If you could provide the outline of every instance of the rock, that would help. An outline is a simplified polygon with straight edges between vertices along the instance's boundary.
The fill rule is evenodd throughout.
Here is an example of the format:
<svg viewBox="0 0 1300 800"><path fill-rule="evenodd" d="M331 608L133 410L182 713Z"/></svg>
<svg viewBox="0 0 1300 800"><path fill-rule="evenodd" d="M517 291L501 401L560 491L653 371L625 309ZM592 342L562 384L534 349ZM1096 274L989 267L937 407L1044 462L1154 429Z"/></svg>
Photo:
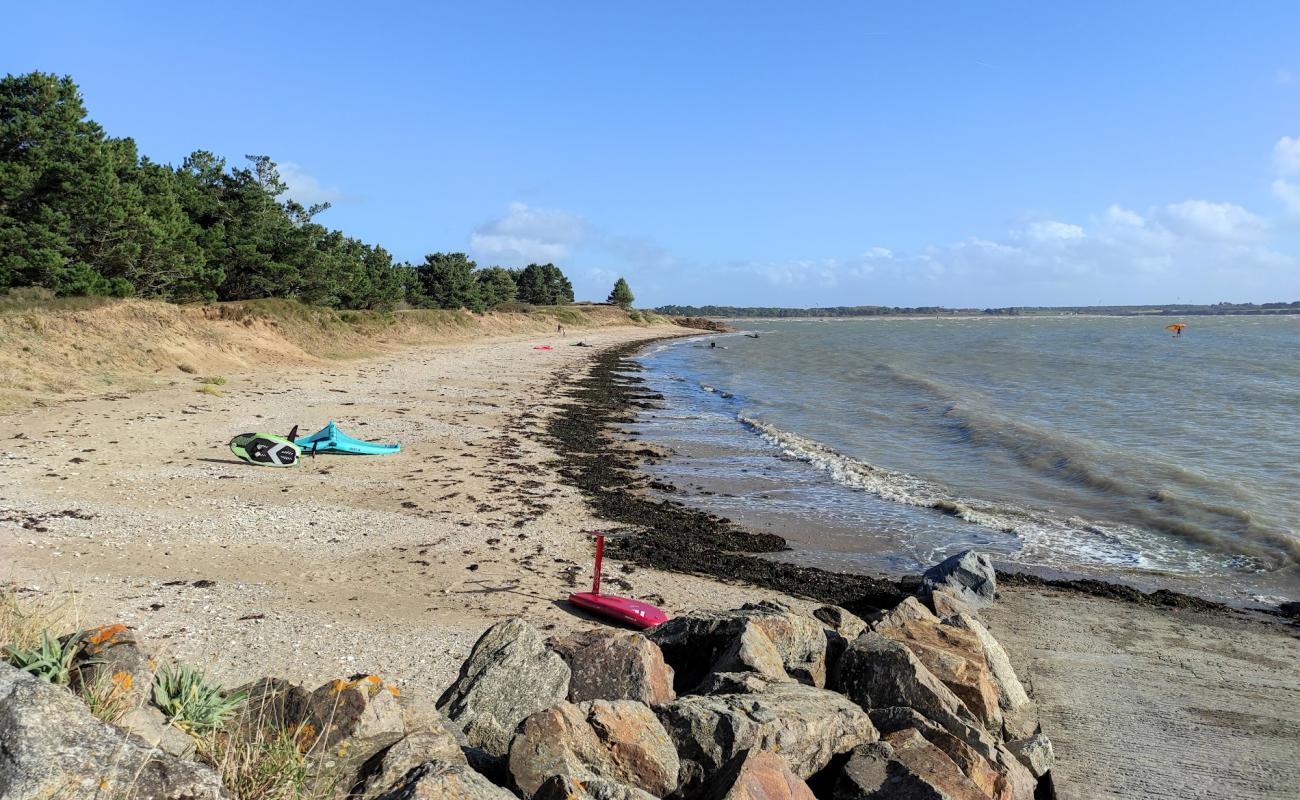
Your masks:
<svg viewBox="0 0 1300 800"><path fill-rule="evenodd" d="M933 800L933 795L906 794L899 780L891 781L889 767L893 757L892 747L881 741L860 746L854 749L836 779L831 795L834 800L885 800L892 797L901 800L911 800L922 797Z"/></svg>
<svg viewBox="0 0 1300 800"><path fill-rule="evenodd" d="M962 612L945 619L945 624L961 628L974 634L980 644L998 690L998 701L1002 712L1005 735L1010 740L1022 739L1032 735L1038 728L1037 706L1028 696L1015 671L1005 650L980 621L972 615Z"/></svg>
<svg viewBox="0 0 1300 800"><path fill-rule="evenodd" d="M1037 777L1040 778L1051 770L1054 764L1054 750L1050 740L1044 733L1039 733L1027 738L1008 743L1007 748L1015 757Z"/></svg>
<svg viewBox="0 0 1300 800"><path fill-rule="evenodd" d="M171 725L161 710L151 704L131 709L114 723L118 728L139 738L150 746L157 747L168 754L180 757L189 757L195 752L195 740L185 732Z"/></svg>
<svg viewBox="0 0 1300 800"><path fill-rule="evenodd" d="M754 694L763 692L777 683L791 683L789 679L778 679L750 672L731 673L730 671L710 674L703 683L696 689L696 693L704 695L735 694Z"/></svg>
<svg viewBox="0 0 1300 800"><path fill-rule="evenodd" d="M925 571L922 577L921 594L928 596L937 588L947 589L963 602L977 609L992 605L996 592L996 574L988 555L968 550L952 556Z"/></svg>
<svg viewBox="0 0 1300 800"><path fill-rule="evenodd" d="M979 722L957 696L925 667L906 645L874 632L867 632L851 643L841 658L835 688L865 709L880 709L895 706L910 707L950 732L989 760L996 758L995 742L980 726Z"/></svg>
<svg viewBox="0 0 1300 800"><path fill-rule="evenodd" d="M402 709L398 701L396 688L386 685L377 675L359 675L347 680L330 681L312 692L307 701L299 738L309 749L309 759L314 770L336 776L342 786L351 786L356 782L366 762L401 739L405 733Z"/></svg>
<svg viewBox="0 0 1300 800"><path fill-rule="evenodd" d="M814 795L800 776L792 772L784 759L770 751L750 749L737 755L723 766L716 776L712 777L704 794L708 800L815 800Z"/></svg>
<svg viewBox="0 0 1300 800"><path fill-rule="evenodd" d="M303 686L272 677L253 681L236 689L235 693L244 695L247 699L237 712L236 720L239 724L262 726L272 729L295 729L304 723L309 705L311 695Z"/></svg>
<svg viewBox="0 0 1300 800"><path fill-rule="evenodd" d="M995 793L1001 776L993 764L974 749L947 731L910 708L892 707L893 708L871 710L869 714L878 731L882 736L902 730L915 729L932 744L937 747L954 762L967 778L982 791L991 796Z"/></svg>
<svg viewBox="0 0 1300 800"><path fill-rule="evenodd" d="M778 680L789 680L781 655L772 641L758 626L747 622L741 627L739 635L733 639L730 646L719 655L712 666L712 670L724 672L738 672L751 671L763 676Z"/></svg>
<svg viewBox="0 0 1300 800"><path fill-rule="evenodd" d="M693 690L712 672L753 671L776 677L786 674L803 683L820 687L825 685L826 677L828 637L821 623L782 604L766 602L748 605L733 611L695 611L674 618L654 628L648 635L662 650L665 660L675 670L675 688L679 694Z"/></svg>
<svg viewBox="0 0 1300 800"><path fill-rule="evenodd" d="M156 664L143 649L135 633L121 623L91 629L86 632L81 649L70 673L70 686L77 692L94 691L107 701L118 703L124 711L139 708L149 703Z"/></svg>
<svg viewBox="0 0 1300 800"><path fill-rule="evenodd" d="M887 612L875 623L871 626L873 630L880 630L881 628L898 627L909 621L919 621L937 624L940 620L915 597L907 597L891 610Z"/></svg>
<svg viewBox="0 0 1300 800"><path fill-rule="evenodd" d="M1003 778L999 785L998 800L1034 800L1037 785L1037 781L1033 773L1019 761L1017 757L1004 745L998 745L998 762L1003 772Z"/></svg>
<svg viewBox="0 0 1300 800"><path fill-rule="evenodd" d="M832 605L826 605L813 610L812 615L826 626L840 635L847 641L851 641L867 629L867 623L859 617L841 607Z"/></svg>
<svg viewBox="0 0 1300 800"><path fill-rule="evenodd" d="M891 781L896 779L901 786L914 793L910 795L895 790L882 796L887 797L930 797L954 800L988 800L988 795L968 779L951 759L913 728L888 734L883 740L892 748L893 756L888 768ZM921 787L926 787L934 793L929 795L922 793Z"/></svg>
<svg viewBox="0 0 1300 800"><path fill-rule="evenodd" d="M355 794L363 798L376 796L400 781L408 772L426 762L437 762L449 765L468 765L455 736L449 730L424 730L408 734L397 742L371 759L371 763L361 770L363 778Z"/></svg>
<svg viewBox="0 0 1300 800"><path fill-rule="evenodd" d="M532 714L522 725L510 748L509 769L516 785L527 795L533 795L551 776L562 775L579 782L596 778L639 788L657 796L664 796L672 792L678 785L679 759L668 733L648 705L630 700L608 701L599 700L576 704L561 702L552 708Z"/></svg>
<svg viewBox="0 0 1300 800"><path fill-rule="evenodd" d="M806 778L826 766L833 756L878 738L866 712L846 698L833 692L797 683L774 682L759 693L683 697L656 709L681 758L681 795L689 796L699 791L705 779L748 748L778 752L797 775Z"/></svg>
<svg viewBox="0 0 1300 800"><path fill-rule="evenodd" d="M457 679L438 700L436 706L464 731L470 743L496 756L506 756L518 724L530 715L563 701L568 695L571 672L568 666L559 655L548 650L540 632L521 619L511 619L492 626L476 642Z"/></svg>
<svg viewBox="0 0 1300 800"><path fill-rule="evenodd" d="M895 626L876 625L875 632L900 642L909 648L927 669L955 694L988 730L1000 732L1003 720L999 703L999 691L984 654L984 649L976 635L971 631L939 623L932 615L927 619L907 618Z"/></svg>
<svg viewBox="0 0 1300 800"><path fill-rule="evenodd" d="M963 600L953 591L947 588L937 588L932 590L929 596L930 605L936 616L943 619L962 613L975 614L976 608Z"/></svg>
<svg viewBox="0 0 1300 800"><path fill-rule="evenodd" d="M72 693L0 662L0 800L27 800L33 798L126 797L136 800L203 800L227 797L216 772L200 764L170 756L93 717L86 706Z"/></svg>
<svg viewBox="0 0 1300 800"><path fill-rule="evenodd" d="M551 644L552 649L561 655L571 670L568 701L576 703L592 700L633 700L652 705L669 702L675 698L672 668L667 665L658 646L641 634L607 630L593 630L572 635Z"/></svg>
<svg viewBox="0 0 1300 800"><path fill-rule="evenodd" d="M496 785L464 764L430 761L413 768L388 790L377 796L375 800L518 800L512 793Z"/></svg>
<svg viewBox="0 0 1300 800"><path fill-rule="evenodd" d="M557 775L547 779L532 797L532 800L655 800L654 796L640 789L600 779L590 779L579 782L565 775Z"/></svg>

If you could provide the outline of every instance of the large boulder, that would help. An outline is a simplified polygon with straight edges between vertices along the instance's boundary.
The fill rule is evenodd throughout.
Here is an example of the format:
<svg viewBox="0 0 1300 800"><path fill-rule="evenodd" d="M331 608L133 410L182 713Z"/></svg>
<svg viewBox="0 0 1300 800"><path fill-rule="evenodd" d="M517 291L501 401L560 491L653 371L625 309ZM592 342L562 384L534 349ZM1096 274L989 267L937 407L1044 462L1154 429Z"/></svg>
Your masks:
<svg viewBox="0 0 1300 800"><path fill-rule="evenodd" d="M814 795L802 778L791 770L784 759L769 751L752 749L734 756L710 781L703 795L709 800L815 800Z"/></svg>
<svg viewBox="0 0 1300 800"><path fill-rule="evenodd" d="M579 782L595 778L638 788L660 797L670 794L678 785L679 759L668 733L650 708L642 703L627 700L611 701L598 700L579 704L563 702L527 717L510 747L509 768L515 784L530 797L551 777L561 774Z"/></svg>
<svg viewBox="0 0 1300 800"><path fill-rule="evenodd" d="M974 784L946 754L914 729L908 729L889 734L882 738L893 750L892 774L906 776L904 783L919 783L927 786L936 792L936 796L953 800L988 800L989 795Z"/></svg>
<svg viewBox="0 0 1300 800"><path fill-rule="evenodd" d="M362 798L370 798L382 793L397 783L413 769L427 762L437 762L449 765L468 765L455 732L449 727L426 726L419 730L409 733L385 750L373 756L361 771L361 779L353 793Z"/></svg>
<svg viewBox="0 0 1300 800"><path fill-rule="evenodd" d="M998 745L998 762L1003 774L997 796L997 800L1034 800L1037 787L1037 779L1028 767L1022 764L1015 754L1004 745Z"/></svg>
<svg viewBox="0 0 1300 800"><path fill-rule="evenodd" d="M551 643L552 649L563 657L571 671L568 700L575 703L593 700L633 700L652 705L669 702L675 698L672 668L667 665L658 646L641 634L603 629L598 629L574 634Z"/></svg>
<svg viewBox="0 0 1300 800"><path fill-rule="evenodd" d="M780 755L797 775L806 778L826 766L833 756L878 738L866 712L840 694L797 683L772 682L755 693L685 696L656 710L674 742L681 760L681 795L690 796L697 793L707 777L713 775L738 754L749 749L769 750Z"/></svg>
<svg viewBox="0 0 1300 800"><path fill-rule="evenodd" d="M945 618L944 623L970 632L978 640L998 691L998 702L1001 710L1006 738L1012 740L1022 739L1032 735L1038 728L1038 717L1036 704L1029 698L1013 667L1005 650L978 619L967 613L959 613Z"/></svg>
<svg viewBox="0 0 1300 800"><path fill-rule="evenodd" d="M927 669L955 694L989 731L1001 731L1002 721L998 688L984 654L984 649L976 635L971 631L942 624L927 611L930 619L907 618L890 627L879 625L875 628L877 633L900 642L909 648Z"/></svg>
<svg viewBox="0 0 1300 800"><path fill-rule="evenodd" d="M419 765L409 771L396 783L383 793L377 796L375 800L518 800L512 793L496 785L464 764L430 761Z"/></svg>
<svg viewBox="0 0 1300 800"><path fill-rule="evenodd" d="M674 618L654 628L648 635L660 647L667 662L675 671L678 694L691 691L713 672L755 671L773 677L789 676L805 684L822 687L826 684L828 633L819 621L782 604L769 601L745 606L733 611L695 611Z"/></svg>
<svg viewBox="0 0 1300 800"><path fill-rule="evenodd" d="M135 709L148 704L157 666L145 650L136 633L121 623L97 627L86 631L81 648L70 670L70 686L81 693L94 692L104 701L113 703L124 709Z"/></svg>
<svg viewBox="0 0 1300 800"><path fill-rule="evenodd" d="M873 630L901 626L910 621L920 621L938 624L939 618L915 597L907 597L892 609L885 613L871 626Z"/></svg>
<svg viewBox="0 0 1300 800"><path fill-rule="evenodd" d="M328 682L317 689L307 698L301 728L297 732L298 740L309 747L309 761L316 772L336 776L343 785L351 786L358 778L366 762L401 739L405 733L403 710L397 698L398 690L375 675L358 675L346 680L339 679Z"/></svg>
<svg viewBox="0 0 1300 800"><path fill-rule="evenodd" d="M813 610L812 615L824 625L841 636L846 641L851 641L867 629L869 625L855 614L839 606L826 605Z"/></svg>
<svg viewBox="0 0 1300 800"><path fill-rule="evenodd" d="M944 728L989 760L996 758L995 742L981 727L979 721L956 695L926 668L906 645L875 632L867 632L851 643L841 658L837 674L836 689L865 709L880 709L899 706L911 708Z"/></svg>
<svg viewBox="0 0 1300 800"><path fill-rule="evenodd" d="M914 729L951 759L969 780L984 792L992 797L997 790L1001 774L996 766L974 749L938 725L909 708L894 707L870 710L869 715L882 736L909 729Z"/></svg>
<svg viewBox="0 0 1300 800"><path fill-rule="evenodd" d="M31 798L131 797L135 800L206 800L226 797L216 772L198 763L170 756L93 717L83 702L70 692L0 662L0 800L27 800Z"/></svg>
<svg viewBox="0 0 1300 800"><path fill-rule="evenodd" d="M548 708L567 698L571 674L570 668L559 655L547 649L541 633L522 619L510 619L490 627L475 644L457 679L438 700L436 706L463 730L471 744L495 756L506 756L518 724L533 713Z"/></svg>
<svg viewBox="0 0 1300 800"><path fill-rule="evenodd" d="M936 589L945 589L953 593L960 601L977 609L992 606L996 593L996 574L991 561L987 555L971 550L967 550L950 557L926 570L922 577L921 595L928 596Z"/></svg>

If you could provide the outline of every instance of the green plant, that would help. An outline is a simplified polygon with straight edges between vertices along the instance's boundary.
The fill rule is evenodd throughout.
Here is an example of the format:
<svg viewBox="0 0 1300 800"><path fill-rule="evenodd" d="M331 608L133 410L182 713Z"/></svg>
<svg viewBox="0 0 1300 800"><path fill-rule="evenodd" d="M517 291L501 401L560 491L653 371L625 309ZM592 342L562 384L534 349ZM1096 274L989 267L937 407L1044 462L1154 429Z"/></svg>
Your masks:
<svg viewBox="0 0 1300 800"><path fill-rule="evenodd" d="M101 673L92 682L82 685L78 694L96 718L109 723L116 723L132 709L133 703L130 692L133 679L131 674L123 671L111 674Z"/></svg>
<svg viewBox="0 0 1300 800"><path fill-rule="evenodd" d="M53 636L48 629L42 632L39 644L31 648L11 646L5 648L5 659L10 665L27 672L49 683L60 685L68 685L70 678L73 661L80 650L85 633L82 630L63 638Z"/></svg>
<svg viewBox="0 0 1300 800"><path fill-rule="evenodd" d="M196 391L202 393L218 397L224 396L222 395L224 394L213 385L208 383L205 383L197 387L196 386Z"/></svg>
<svg viewBox="0 0 1300 800"><path fill-rule="evenodd" d="M219 376L211 376L207 377L199 378L199 383L220 386L224 385L228 382L226 378Z"/></svg>
<svg viewBox="0 0 1300 800"><path fill-rule="evenodd" d="M332 768L320 763L318 757L310 754L319 737L309 724L286 729L250 720L248 724L236 724L200 737L195 741L199 759L216 769L221 776L223 785L237 800L326 800L335 796L342 777L341 764Z"/></svg>
<svg viewBox="0 0 1300 800"><path fill-rule="evenodd" d="M155 674L153 686L153 702L159 707L171 722L188 731L198 733L217 729L246 699L241 693L226 694L219 686L209 683L201 673L185 665L166 665Z"/></svg>

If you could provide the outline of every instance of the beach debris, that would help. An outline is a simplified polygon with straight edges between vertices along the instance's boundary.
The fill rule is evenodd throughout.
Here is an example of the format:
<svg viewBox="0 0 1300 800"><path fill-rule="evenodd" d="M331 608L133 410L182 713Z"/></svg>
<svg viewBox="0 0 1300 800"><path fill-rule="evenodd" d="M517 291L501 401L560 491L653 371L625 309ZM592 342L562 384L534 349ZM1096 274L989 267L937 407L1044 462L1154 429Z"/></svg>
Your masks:
<svg viewBox="0 0 1300 800"><path fill-rule="evenodd" d="M563 702L528 717L511 743L508 764L514 783L527 795L531 795L552 775L564 775L579 781L597 778L640 788L658 797L668 796L678 785L679 758L666 730L649 707L642 703L625 700L612 701L599 700L576 704Z"/></svg>
<svg viewBox="0 0 1300 800"><path fill-rule="evenodd" d="M96 719L76 694L0 662L0 794L3 798L120 796L149 797L224 798L220 777L213 769L197 762L169 755L120 729Z"/></svg>
<svg viewBox="0 0 1300 800"><path fill-rule="evenodd" d="M672 667L668 666L659 647L641 634L604 629L575 633L550 643L550 648L564 658L571 671L568 700L575 703L593 700L635 700L652 706L670 702L675 698Z"/></svg>
<svg viewBox="0 0 1300 800"><path fill-rule="evenodd" d="M925 599L935 588L943 588L952 592L963 602L978 609L992 605L996 594L996 574L991 561L987 555L971 550L966 550L952 556L926 570L923 574L920 594Z"/></svg>
<svg viewBox="0 0 1300 800"><path fill-rule="evenodd" d="M712 777L705 791L705 796L719 800L815 800L814 795L802 778L791 770L785 760L771 752L759 749L751 749L737 755L720 769L717 775Z"/></svg>
<svg viewBox="0 0 1300 800"><path fill-rule="evenodd" d="M770 682L757 693L685 696L655 710L676 745L681 762L681 796L692 796L713 775L735 756L751 748L776 751L794 772L805 779L825 767L834 756L879 738L865 710L841 694L797 683Z"/></svg>
<svg viewBox="0 0 1300 800"><path fill-rule="evenodd" d="M497 624L488 629L472 648L469 658L463 663L457 680L445 691L436 704L466 735L471 744L499 757L507 755L516 726L533 713L548 708L567 698L571 673L569 667L559 655L547 649L542 634L528 622L515 618Z"/></svg>

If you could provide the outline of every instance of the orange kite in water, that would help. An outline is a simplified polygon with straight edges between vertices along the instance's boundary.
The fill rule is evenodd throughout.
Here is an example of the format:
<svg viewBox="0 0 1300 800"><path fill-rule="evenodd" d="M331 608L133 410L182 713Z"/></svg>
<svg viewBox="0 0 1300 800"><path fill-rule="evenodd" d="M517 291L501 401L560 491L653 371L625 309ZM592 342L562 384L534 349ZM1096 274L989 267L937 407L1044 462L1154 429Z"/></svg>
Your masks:
<svg viewBox="0 0 1300 800"><path fill-rule="evenodd" d="M1182 332L1187 326L1185 323L1175 323L1167 326L1165 329L1172 332L1176 336L1180 336Z"/></svg>

